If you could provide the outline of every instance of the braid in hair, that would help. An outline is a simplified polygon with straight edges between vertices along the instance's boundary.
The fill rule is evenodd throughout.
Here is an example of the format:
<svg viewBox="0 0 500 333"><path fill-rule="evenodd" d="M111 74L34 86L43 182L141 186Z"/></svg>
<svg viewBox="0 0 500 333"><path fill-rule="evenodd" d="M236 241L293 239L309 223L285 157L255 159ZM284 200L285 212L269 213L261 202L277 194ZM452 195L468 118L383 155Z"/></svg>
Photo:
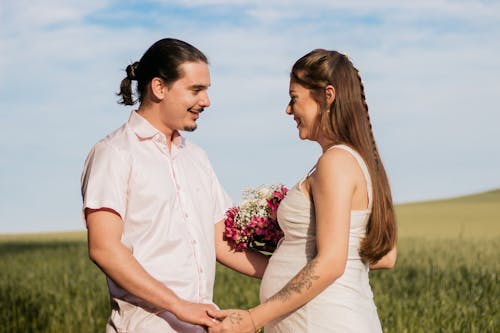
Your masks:
<svg viewBox="0 0 500 333"><path fill-rule="evenodd" d="M396 225L390 189L385 169L381 161L374 136L371 121L365 96L364 87L359 71L355 68L357 77L359 81L362 100L366 113L367 124L369 129L370 139L372 146L373 162L373 172L372 176L373 188L372 187L374 204L372 209L372 213L366 227L366 238L361 242L359 253L365 260L371 263L375 263L388 253L395 243L396 237Z"/></svg>
<svg viewBox="0 0 500 333"><path fill-rule="evenodd" d="M126 70L127 76L121 81L120 88L120 92L116 94L122 98L117 102L124 105L132 105L136 102L133 98L132 87L132 81L137 79L137 75L136 73L138 68L139 62L135 62L127 66Z"/></svg>
<svg viewBox="0 0 500 333"><path fill-rule="evenodd" d="M378 170L379 166L379 156L373 133L373 131L370 116L368 110L368 104L366 103L366 99L364 89L364 85L363 83L358 69L353 66L356 72L357 77L359 81L360 86L360 90L362 99L362 103L366 112L367 122L368 122L371 139L372 147L373 151L373 155L375 163L375 166Z"/></svg>

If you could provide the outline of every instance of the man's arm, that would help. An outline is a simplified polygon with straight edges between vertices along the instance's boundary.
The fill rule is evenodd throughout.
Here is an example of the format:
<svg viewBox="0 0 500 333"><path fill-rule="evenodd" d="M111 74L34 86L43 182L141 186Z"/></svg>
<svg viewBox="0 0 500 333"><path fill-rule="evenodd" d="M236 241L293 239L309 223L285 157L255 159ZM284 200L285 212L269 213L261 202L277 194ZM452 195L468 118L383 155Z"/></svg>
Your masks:
<svg viewBox="0 0 500 333"><path fill-rule="evenodd" d="M268 263L269 258L262 254L254 251L237 252L232 249L226 240L224 240L224 233L225 227L223 219L215 225L215 243L217 260L222 264L242 274L260 279L263 275Z"/></svg>
<svg viewBox="0 0 500 333"><path fill-rule="evenodd" d="M85 209L88 232L89 257L104 273L120 286L132 294L160 308L168 311L176 315L178 319L191 323L211 327L214 321L207 315L206 310L216 308L212 305L188 302L180 298L171 290L147 273L130 251L122 244L121 239L123 228L123 222L118 214L112 210L103 208L95 210Z"/></svg>

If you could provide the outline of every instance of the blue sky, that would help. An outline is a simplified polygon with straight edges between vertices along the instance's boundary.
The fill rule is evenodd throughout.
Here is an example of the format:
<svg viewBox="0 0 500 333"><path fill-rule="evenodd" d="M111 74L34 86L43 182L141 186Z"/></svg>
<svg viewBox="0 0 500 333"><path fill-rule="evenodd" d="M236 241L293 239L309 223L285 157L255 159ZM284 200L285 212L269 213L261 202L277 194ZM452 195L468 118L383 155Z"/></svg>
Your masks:
<svg viewBox="0 0 500 333"><path fill-rule="evenodd" d="M79 184L84 159L94 143L127 120L131 109L117 104L115 95L127 64L138 59L153 42L164 37L174 37L190 42L209 56L212 84L209 92L213 104L201 117L197 132L185 134L206 150L222 183L236 204L244 188L279 182L292 186L314 164L320 153L317 144L299 141L293 120L284 113L288 98L288 74L293 61L314 48L326 48L348 53L363 77L376 139L389 175L395 201L399 203L456 196L500 187L500 143L498 139L500 80L500 3L495 1L307 1L263 1L195 0L191 1L5 0L0 5L0 113L0 233L51 231L84 229L80 214L81 202Z"/></svg>

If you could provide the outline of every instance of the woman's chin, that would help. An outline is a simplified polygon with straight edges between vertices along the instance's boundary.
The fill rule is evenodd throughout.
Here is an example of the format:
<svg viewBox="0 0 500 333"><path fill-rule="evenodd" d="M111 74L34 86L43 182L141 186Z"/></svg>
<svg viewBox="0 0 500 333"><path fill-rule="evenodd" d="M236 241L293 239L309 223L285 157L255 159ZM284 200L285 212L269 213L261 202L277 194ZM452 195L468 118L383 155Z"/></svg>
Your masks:
<svg viewBox="0 0 500 333"><path fill-rule="evenodd" d="M308 138L307 133L304 129L299 127L298 131L298 135L301 140L304 140Z"/></svg>

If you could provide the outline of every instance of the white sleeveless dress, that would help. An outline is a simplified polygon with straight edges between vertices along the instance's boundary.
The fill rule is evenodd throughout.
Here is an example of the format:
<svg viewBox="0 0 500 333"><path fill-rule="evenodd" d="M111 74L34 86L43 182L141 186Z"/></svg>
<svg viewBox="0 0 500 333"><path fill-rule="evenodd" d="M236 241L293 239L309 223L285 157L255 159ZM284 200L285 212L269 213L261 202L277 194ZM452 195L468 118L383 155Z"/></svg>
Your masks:
<svg viewBox="0 0 500 333"><path fill-rule="evenodd" d="M344 274L317 296L302 307L272 322L265 326L265 333L284 333L307 332L313 333L332 332L382 332L368 277L369 266L361 261L358 251L359 245L365 234L365 230L372 206L372 185L366 164L358 153L346 145L337 145L330 148L338 148L346 150L356 158L365 176L368 192L368 209L351 211L348 258ZM262 280L260 288L260 302L264 302L284 287L316 254L316 234L314 207L309 199L301 190L301 183L305 178L289 190L278 209L278 221L284 232L284 236L270 260Z"/></svg>

